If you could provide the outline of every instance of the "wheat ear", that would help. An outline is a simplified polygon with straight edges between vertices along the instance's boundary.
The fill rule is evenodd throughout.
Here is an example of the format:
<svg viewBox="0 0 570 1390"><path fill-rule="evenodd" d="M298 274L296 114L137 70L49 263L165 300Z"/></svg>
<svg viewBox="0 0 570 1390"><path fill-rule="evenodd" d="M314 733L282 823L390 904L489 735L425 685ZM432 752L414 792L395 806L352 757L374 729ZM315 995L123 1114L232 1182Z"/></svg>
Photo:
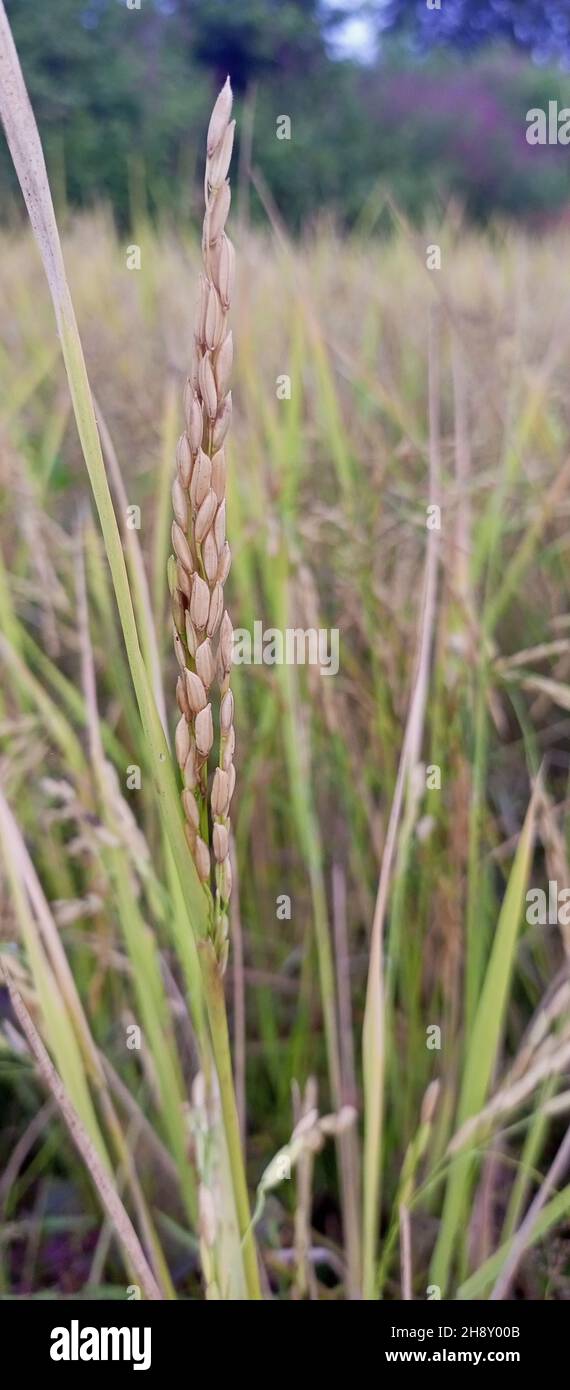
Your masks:
<svg viewBox="0 0 570 1390"><path fill-rule="evenodd" d="M228 956L228 906L231 890L229 808L235 784L233 698L230 686L233 628L224 603L224 586L232 560L226 536L226 471L225 440L231 420L232 402L229 386L234 348L228 318L234 278L235 252L224 230L232 198L227 177L232 152L235 121L231 121L232 95L229 77L215 102L208 129L205 177L205 212L202 241L203 267L191 370L184 392L185 431L177 444L177 469L172 491L174 517L169 574L175 649L180 671L175 692L180 713L175 740L176 754L184 784L182 795L186 833L199 876L209 899L211 934L222 973ZM208 771L214 740L212 693L219 687L219 754L208 801Z"/></svg>

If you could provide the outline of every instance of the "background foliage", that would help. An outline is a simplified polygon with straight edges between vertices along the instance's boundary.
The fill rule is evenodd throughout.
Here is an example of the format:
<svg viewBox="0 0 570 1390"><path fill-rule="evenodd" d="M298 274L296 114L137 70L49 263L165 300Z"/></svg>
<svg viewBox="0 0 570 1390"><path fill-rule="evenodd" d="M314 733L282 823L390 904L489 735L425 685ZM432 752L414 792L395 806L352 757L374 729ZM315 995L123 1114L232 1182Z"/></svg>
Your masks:
<svg viewBox="0 0 570 1390"><path fill-rule="evenodd" d="M121 225L132 223L142 206L154 214L191 214L203 120L213 90L229 70L238 98L238 130L244 131L243 104L248 103L253 123L252 156L289 226L298 228L318 210L330 210L342 224L351 225L388 190L413 220L423 220L452 198L479 220L497 214L540 221L560 215L570 200L567 150L529 148L525 139L527 109L554 99L566 105L564 65L570 60L570 21L563 6L537 0L522 7L507 0L447 0L441 11L396 0L377 0L360 8L369 17L369 48L364 40L357 59L341 58L334 43L355 6L304 0L141 0L141 10L127 9L127 0L60 0L50 7L9 0L7 8L45 146L59 208L109 200ZM286 112L292 119L292 141L276 139L276 118ZM5 151L0 152L0 189L4 195L12 180Z"/></svg>

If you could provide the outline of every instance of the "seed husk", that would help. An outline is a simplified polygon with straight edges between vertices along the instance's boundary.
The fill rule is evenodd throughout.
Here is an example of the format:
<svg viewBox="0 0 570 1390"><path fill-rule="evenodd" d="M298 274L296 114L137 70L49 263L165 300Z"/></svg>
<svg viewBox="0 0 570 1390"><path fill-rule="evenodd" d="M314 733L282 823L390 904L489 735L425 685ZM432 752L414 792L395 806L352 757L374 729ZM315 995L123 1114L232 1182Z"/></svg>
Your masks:
<svg viewBox="0 0 570 1390"><path fill-rule="evenodd" d="M175 749L178 765L183 769L190 750L190 733L187 720L183 713L175 729Z"/></svg>
<svg viewBox="0 0 570 1390"><path fill-rule="evenodd" d="M225 452L222 446L213 456L211 463L211 485L216 494L217 499L220 503L224 500L226 488L226 478L227 468Z"/></svg>
<svg viewBox="0 0 570 1390"><path fill-rule="evenodd" d="M195 795L189 788L185 788L182 794L182 800L185 816L188 823L197 831L199 827L199 810Z"/></svg>
<svg viewBox="0 0 570 1390"><path fill-rule="evenodd" d="M223 902L228 902L231 895L232 879L232 873L229 855L218 865L217 874L217 878L221 897Z"/></svg>
<svg viewBox="0 0 570 1390"><path fill-rule="evenodd" d="M192 469L192 454L189 440L186 434L180 436L177 446L176 459L177 469L181 484L184 488L188 488L190 481Z"/></svg>
<svg viewBox="0 0 570 1390"><path fill-rule="evenodd" d="M210 206L209 229L209 244L214 244L224 230L231 204L231 191L229 183L226 179L214 192Z"/></svg>
<svg viewBox="0 0 570 1390"><path fill-rule="evenodd" d="M177 679L176 690L176 698L179 710L185 717L188 721L190 718L190 709L187 698L185 682L181 674Z"/></svg>
<svg viewBox="0 0 570 1390"><path fill-rule="evenodd" d="M193 623L196 629L201 630L205 628L209 618L210 598L210 593L207 583L197 574L193 584L192 594L190 602L190 615ZM210 631L208 625L208 635L211 635Z"/></svg>
<svg viewBox="0 0 570 1390"><path fill-rule="evenodd" d="M214 528L214 538L216 543L217 551L221 554L226 538L226 503L225 498L218 507L215 515Z"/></svg>
<svg viewBox="0 0 570 1390"><path fill-rule="evenodd" d="M217 575L217 580L223 585L228 576L231 565L231 550L228 542L226 540L220 554Z"/></svg>
<svg viewBox="0 0 570 1390"><path fill-rule="evenodd" d="M217 270L217 287L219 291L222 305L226 311L229 307L233 295L235 272L235 249L229 237L224 233L221 239Z"/></svg>
<svg viewBox="0 0 570 1390"><path fill-rule="evenodd" d="M205 326L204 340L209 350L214 351L221 346L224 329L224 314L217 290L214 285L210 283Z"/></svg>
<svg viewBox="0 0 570 1390"><path fill-rule="evenodd" d="M207 155L210 160L222 140L230 120L233 98L230 82L228 77L216 100L210 119L207 135Z"/></svg>
<svg viewBox="0 0 570 1390"><path fill-rule="evenodd" d="M220 655L224 671L228 672L231 668L233 652L233 628L227 609L224 613L220 630Z"/></svg>
<svg viewBox="0 0 570 1390"><path fill-rule="evenodd" d="M208 181L213 189L219 187L225 181L231 160L235 129L235 119L229 123L208 167Z"/></svg>
<svg viewBox="0 0 570 1390"><path fill-rule="evenodd" d="M207 703L206 692L202 681L196 673L186 670L185 676L188 701L192 714L196 715L205 708Z"/></svg>
<svg viewBox="0 0 570 1390"><path fill-rule="evenodd" d="M194 511L198 509L209 491L212 472L212 465L210 459L204 451L200 448L194 467L190 488L190 498Z"/></svg>
<svg viewBox="0 0 570 1390"><path fill-rule="evenodd" d="M214 374L210 355L207 351L201 360L199 370L199 379L201 396L208 415L211 420L215 419L218 409L218 399Z"/></svg>
<svg viewBox="0 0 570 1390"><path fill-rule="evenodd" d="M196 752L194 743L191 741L190 750L184 766L183 777L185 788L193 790L197 784Z"/></svg>
<svg viewBox="0 0 570 1390"><path fill-rule="evenodd" d="M175 626L179 634L184 633L185 611L180 592L177 590L174 595L172 601L172 613Z"/></svg>
<svg viewBox="0 0 570 1390"><path fill-rule="evenodd" d="M224 862L229 850L229 839L227 827L219 823L215 823L213 829L212 841L215 859L220 863Z"/></svg>
<svg viewBox="0 0 570 1390"><path fill-rule="evenodd" d="M222 758L222 766L224 770L229 772L230 767L233 763L233 758L235 750L235 732L233 726L228 736L227 741L224 746Z"/></svg>
<svg viewBox="0 0 570 1390"><path fill-rule="evenodd" d="M207 621L207 635L210 637L214 636L220 624L222 618L224 601L223 589L221 584L216 582L212 591L211 598L209 604L209 611Z"/></svg>
<svg viewBox="0 0 570 1390"><path fill-rule="evenodd" d="M202 560L207 580L211 584L215 582L218 571L218 553L212 529L206 536L202 544Z"/></svg>
<svg viewBox="0 0 570 1390"><path fill-rule="evenodd" d="M176 521L172 523L172 529L171 534L173 547L176 555L180 562L190 575L193 573L194 566L190 549L186 537L179 524Z"/></svg>
<svg viewBox="0 0 570 1390"><path fill-rule="evenodd" d="M203 839L198 835L195 842L194 852L196 867L200 878L203 883L208 881L210 874L210 856L208 848Z"/></svg>
<svg viewBox="0 0 570 1390"><path fill-rule="evenodd" d="M212 446L216 452L222 445L226 437L230 426L232 413L232 396L230 391L226 395L216 419L215 420L212 435Z"/></svg>
<svg viewBox="0 0 570 1390"><path fill-rule="evenodd" d="M230 804L234 793L236 780L236 771L233 763L228 767L227 772L229 787L228 805Z"/></svg>
<svg viewBox="0 0 570 1390"><path fill-rule="evenodd" d="M183 531L186 531L188 523L188 500L187 493L182 485L181 479L177 476L174 480L172 487L172 500L174 515L176 521Z"/></svg>
<svg viewBox="0 0 570 1390"><path fill-rule="evenodd" d="M223 399L229 387L233 362L233 336L230 330L221 344L216 359L214 370L218 399ZM216 292L216 300L222 313L220 301Z"/></svg>
<svg viewBox="0 0 570 1390"><path fill-rule="evenodd" d="M174 629L174 646L176 658L183 676L186 667L184 648L180 637L177 631Z"/></svg>
<svg viewBox="0 0 570 1390"><path fill-rule="evenodd" d="M211 703L209 703L197 713L195 721L195 735L197 750L203 757L207 757L212 747L214 735Z"/></svg>
<svg viewBox="0 0 570 1390"><path fill-rule="evenodd" d="M201 544L212 523L216 512L217 502L215 492L210 488L200 507L196 517L195 526L195 536L197 544Z"/></svg>
<svg viewBox="0 0 570 1390"><path fill-rule="evenodd" d="M229 803L229 788L230 786L228 774L220 768L216 768L212 785L211 798L211 805L212 811L215 816L222 816L226 814Z"/></svg>
<svg viewBox="0 0 570 1390"><path fill-rule="evenodd" d="M212 683L215 676L215 662L210 639L206 638L196 649L195 658L197 673L207 690Z"/></svg>
<svg viewBox="0 0 570 1390"><path fill-rule="evenodd" d="M224 737L228 735L233 724L234 712L234 699L232 691L228 690L223 697L220 706L220 724L221 732Z"/></svg>
<svg viewBox="0 0 570 1390"><path fill-rule="evenodd" d="M185 568L181 564L179 560L177 563L177 583L179 589L185 597L189 600L191 596L192 584L192 577Z"/></svg>
<svg viewBox="0 0 570 1390"><path fill-rule="evenodd" d="M199 294L196 335L199 342L203 344L206 340L206 318L208 306L209 294L209 282L205 274L201 273L199 279Z"/></svg>
<svg viewBox="0 0 570 1390"><path fill-rule="evenodd" d="M192 454L196 454L201 447L203 432L203 419L202 410L198 396L192 390L186 417L187 423L187 431L189 443ZM188 477L187 487L190 480Z"/></svg>
<svg viewBox="0 0 570 1390"><path fill-rule="evenodd" d="M191 657L194 658L198 642L198 638L192 622L189 610L187 610L185 616L185 632L188 651Z"/></svg>

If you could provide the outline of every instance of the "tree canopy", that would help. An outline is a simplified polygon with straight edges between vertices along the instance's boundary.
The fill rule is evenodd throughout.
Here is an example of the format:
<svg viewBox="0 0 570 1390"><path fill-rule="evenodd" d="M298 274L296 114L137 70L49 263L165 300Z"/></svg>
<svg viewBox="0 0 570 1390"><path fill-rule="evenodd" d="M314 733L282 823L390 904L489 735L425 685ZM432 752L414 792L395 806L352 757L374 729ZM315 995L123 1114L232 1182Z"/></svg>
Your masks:
<svg viewBox="0 0 570 1390"><path fill-rule="evenodd" d="M331 38L356 9L345 0L139 0L68 0L42 5L28 0L5 0L42 139L59 207L107 200L122 225L130 223L142 205L152 216L173 214L186 220L199 200L199 162L205 123L215 90L229 71L236 96L239 147L246 101L253 121L253 158L290 228L297 229L319 212L332 212L345 227L361 222L365 208L379 203L386 188L408 216L424 220L453 196L471 215L550 215L569 201L568 159L561 150L530 151L525 139L525 112L559 97L565 106L561 68L570 40L570 4L563 0L441 0L441 10L427 8L426 0L370 0L361 7L382 33L377 60L339 59ZM14 185L10 162L0 145L0 195ZM276 122L285 113L291 118L291 140L278 139ZM494 57L492 40L510 40L513 56ZM0 197L5 216L11 210L10 198Z"/></svg>

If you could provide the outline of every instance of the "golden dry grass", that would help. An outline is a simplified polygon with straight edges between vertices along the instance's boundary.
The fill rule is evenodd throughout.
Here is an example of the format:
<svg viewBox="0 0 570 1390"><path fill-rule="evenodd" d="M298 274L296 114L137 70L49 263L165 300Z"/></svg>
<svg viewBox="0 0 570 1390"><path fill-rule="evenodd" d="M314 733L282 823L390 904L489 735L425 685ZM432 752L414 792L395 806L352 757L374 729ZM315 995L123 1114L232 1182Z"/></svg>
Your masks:
<svg viewBox="0 0 570 1390"><path fill-rule="evenodd" d="M556 1150L564 1122L551 1100L565 1082L569 1008L544 1012L545 995L564 977L567 943L563 928L535 928L525 922L523 850L506 887L538 768L544 762L530 872L535 883L567 875L566 800L570 724L567 551L570 324L560 297L560 267L569 253L566 236L534 242L499 229L485 238L451 226L411 240L402 228L390 241L343 241L327 226L296 248L238 225L233 423L228 487L233 559L228 591L235 626L338 628L340 673L329 679L306 667L254 665L235 668L238 786L235 807L241 955L230 957L228 988L240 1070L246 1064L248 1173L252 1190L302 1114L301 1099L291 1111L290 1082L318 1077L320 1111L355 1104L362 1120L360 1041L374 903L415 668L430 489L429 323L434 320L439 365L441 534L420 762L441 768L440 790L421 779L403 801L384 931L387 996L380 1241L374 1236L373 1284L387 1297L424 1296L438 1234L435 1269L454 1296L487 1296L507 1257L507 1246ZM76 590L77 512L87 488L39 261L28 232L2 233L0 255L2 407L1 422L2 779L38 870L97 1043L154 1128L137 1147L137 1167L149 1209L168 1214L175 1249L186 1221L179 1200L177 1089L188 1095L195 1062L180 970L168 931L170 893L136 712L100 544L90 521L84 528L88 611L102 740L126 807L118 836L136 919L118 896L88 754ZM117 454L129 506L140 506L140 532L159 638L166 631L169 495L194 318L199 247L170 231L140 226L141 270L127 270L127 249L102 211L68 225L63 246L91 384ZM329 1151L269 1196L257 1233L268 1276L278 1296L309 1287L319 1297L342 1296L360 1279L360 1153L355 1131L338 1137L340 1184ZM516 1277L525 1296L559 1296L566 1276L540 1235L562 1221L570 1196L548 1198ZM152 1019L168 1017L169 1054L156 1060L157 1033L139 1055L125 1049L124 1019L138 1021L160 959L164 991ZM7 1155L29 1123L38 1089L22 1062L11 1062ZM449 1172L449 1144L457 1128L472 1125L473 1103L486 1119L467 1182ZM3 942L37 1008L12 890L3 882ZM493 1005L505 991L505 1009L482 1088L472 1084L474 1038L491 1038ZM6 1199L12 1222L25 1214L36 1180L15 1181ZM62 1130L57 1149L71 1189L79 1181L75 1159ZM425 245L440 240L446 275L425 270ZM156 1065L170 1078L172 1114L161 1113ZM165 639L161 653L164 687L174 691L176 668ZM507 1113L499 1098L519 1076L531 1077ZM19 1287L18 1248L4 1259L4 1284ZM198 1286L196 1261L175 1288L185 1298ZM433 1114L421 1109L427 1086L437 1077L441 1085ZM132 955L150 927L156 956ZM142 790L130 791L126 769L142 766ZM426 1028L442 1027L441 1050L426 1047ZM119 1287L121 1267L108 1256L105 1280ZM544 1046L562 1059L554 1072L540 1063ZM322 1250L308 1282L307 1241ZM507 960L496 960L492 948L512 937ZM33 1287L45 1283L40 1241ZM49 1187L54 1159L47 1153L41 1167ZM4 1032L4 1059L12 1058L13 1034ZM277 911L283 894L291 899L290 917Z"/></svg>

